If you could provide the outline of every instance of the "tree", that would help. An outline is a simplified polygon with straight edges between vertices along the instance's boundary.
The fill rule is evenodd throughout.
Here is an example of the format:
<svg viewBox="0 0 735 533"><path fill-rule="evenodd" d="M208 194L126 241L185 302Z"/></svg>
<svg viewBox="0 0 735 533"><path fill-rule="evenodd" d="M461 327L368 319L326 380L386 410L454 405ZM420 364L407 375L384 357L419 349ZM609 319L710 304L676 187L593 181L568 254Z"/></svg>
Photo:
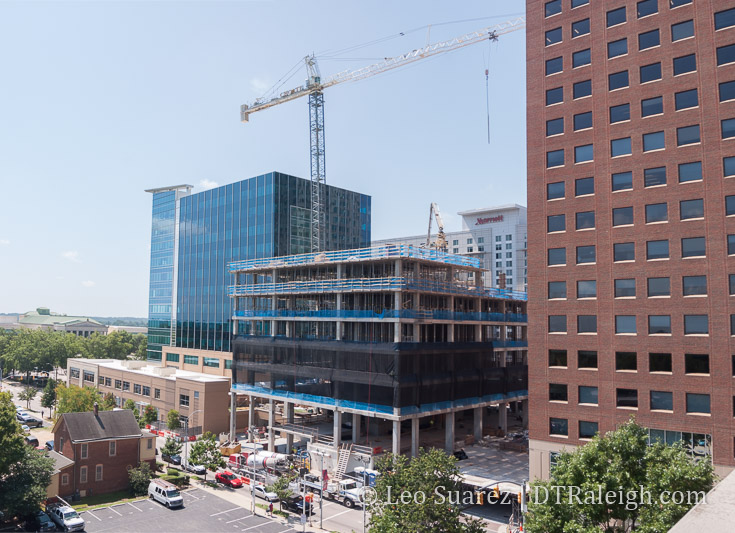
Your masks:
<svg viewBox="0 0 735 533"><path fill-rule="evenodd" d="M134 400L130 399L127 399L124 404L124 409L131 410L135 412L137 411L137 408Z"/></svg>
<svg viewBox="0 0 735 533"><path fill-rule="evenodd" d="M63 383L59 383L56 388L57 404L56 416L64 413L75 412L88 412L93 410L95 402L101 403L101 395L97 389L89 387L80 387L73 385L68 387Z"/></svg>
<svg viewBox="0 0 735 533"><path fill-rule="evenodd" d="M101 409L106 410L112 410L116 407L116 403L115 396L109 391L104 397L100 406Z"/></svg>
<svg viewBox="0 0 735 533"><path fill-rule="evenodd" d="M132 468L128 471L129 477L130 489L133 496L146 495L150 481L152 475L149 464L146 462L141 462L137 468Z"/></svg>
<svg viewBox="0 0 735 533"><path fill-rule="evenodd" d="M0 395L0 451L0 480L4 480L6 476L10 473L11 466L21 460L25 448L27 447L24 442L20 425L16 419L16 409L12 401L12 395L8 392L2 392Z"/></svg>
<svg viewBox="0 0 735 533"><path fill-rule="evenodd" d="M560 455L548 481L535 481L531 487L531 500L526 518L526 531L531 533L592 532L618 533L622 532L651 533L668 531L694 504L693 498L687 497L688 491L701 492L700 497L712 488L715 478L712 463L707 459L699 461L692 459L681 444L671 446L660 443L648 445L648 431L631 419L627 424L602 436L597 435L587 445ZM673 504L670 497L660 498L665 490L674 495L677 490L686 495L682 504ZM579 498L569 497L577 491L579 486ZM606 498L607 494L615 494L615 498ZM588 497L592 490L595 497ZM617 496L622 493L626 498Z"/></svg>
<svg viewBox="0 0 735 533"><path fill-rule="evenodd" d="M142 422L145 424L152 424L158 420L158 412L155 407L151 405L147 405L144 410L142 418Z"/></svg>
<svg viewBox="0 0 735 533"><path fill-rule="evenodd" d="M271 485L266 488L270 492L275 492L279 500L279 509L283 511L282 502L291 496L292 496L292 492L288 485L294 480L295 476L286 474L280 477Z"/></svg>
<svg viewBox="0 0 735 533"><path fill-rule="evenodd" d="M169 410L167 417L167 428L172 431L181 428L181 422L179 416L179 412L176 410Z"/></svg>
<svg viewBox="0 0 735 533"><path fill-rule="evenodd" d="M215 436L210 432L205 432L200 439L195 442L190 451L188 459L189 464L203 466L208 470L216 471L219 468L225 467L225 462L220 452ZM206 481L207 472L205 469L205 481Z"/></svg>
<svg viewBox="0 0 735 533"><path fill-rule="evenodd" d="M407 457L390 455L380 460L377 467L382 473L376 482L374 502L367 501L371 513L370 522L370 531L377 533L408 533L417 531L477 533L486 531L480 520L463 516L460 512L462 500L458 502L456 497L467 498L471 497L472 493L462 491L459 473L455 458L440 450L432 449L426 451L421 449L418 457L409 460ZM394 503L404 491L412 497L397 504Z"/></svg>
<svg viewBox="0 0 735 533"><path fill-rule="evenodd" d="M56 381L52 379L49 379L44 389L41 399L41 405L45 408L49 409L49 416L51 416L51 409L55 406L56 402Z"/></svg>
<svg viewBox="0 0 735 533"><path fill-rule="evenodd" d="M47 498L47 488L50 483L54 468L54 463L52 459L45 456L42 452L31 446L24 446L19 460L10 465L9 471L2 481L3 488L0 492L0 510L7 516L24 517L33 514L38 510L40 502Z"/></svg>
<svg viewBox="0 0 735 533"><path fill-rule="evenodd" d="M161 449L161 454L170 456L175 455L180 455L182 448L182 444L169 437L166 440L164 445Z"/></svg>
<svg viewBox="0 0 735 533"><path fill-rule="evenodd" d="M27 401L27 409L30 409L30 402L34 399L39 390L31 386L26 386L18 395L18 399L22 401Z"/></svg>

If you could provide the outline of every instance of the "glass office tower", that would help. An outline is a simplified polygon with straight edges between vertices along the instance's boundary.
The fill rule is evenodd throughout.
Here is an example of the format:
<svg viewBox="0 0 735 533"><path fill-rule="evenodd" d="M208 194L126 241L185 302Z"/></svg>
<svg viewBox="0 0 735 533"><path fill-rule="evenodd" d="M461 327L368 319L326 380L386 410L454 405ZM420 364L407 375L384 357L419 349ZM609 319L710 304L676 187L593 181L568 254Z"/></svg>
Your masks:
<svg viewBox="0 0 735 533"><path fill-rule="evenodd" d="M246 180L189 195L172 188L150 190L154 195L154 209L152 238L148 360L161 360L161 345L230 352L232 305L226 290L227 283L226 264L232 260L264 258L309 252L310 235L311 181L276 172ZM370 215L371 197L331 186L325 186L325 211L326 228L323 232L326 250L350 249L368 246L371 238ZM159 273L162 256L175 259L169 269ZM159 286L158 275L170 278L170 285ZM166 287L171 289L169 297L165 295Z"/></svg>

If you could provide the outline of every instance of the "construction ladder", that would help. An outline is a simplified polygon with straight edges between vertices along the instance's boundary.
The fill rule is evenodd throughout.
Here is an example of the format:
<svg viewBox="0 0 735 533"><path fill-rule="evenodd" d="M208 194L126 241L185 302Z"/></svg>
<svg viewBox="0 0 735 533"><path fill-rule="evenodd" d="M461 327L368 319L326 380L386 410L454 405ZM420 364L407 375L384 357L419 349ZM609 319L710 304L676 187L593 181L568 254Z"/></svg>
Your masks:
<svg viewBox="0 0 735 533"><path fill-rule="evenodd" d="M352 451L352 443L348 444L342 444L339 449L338 462L334 474L333 479L336 481L341 481L344 474L345 474Z"/></svg>

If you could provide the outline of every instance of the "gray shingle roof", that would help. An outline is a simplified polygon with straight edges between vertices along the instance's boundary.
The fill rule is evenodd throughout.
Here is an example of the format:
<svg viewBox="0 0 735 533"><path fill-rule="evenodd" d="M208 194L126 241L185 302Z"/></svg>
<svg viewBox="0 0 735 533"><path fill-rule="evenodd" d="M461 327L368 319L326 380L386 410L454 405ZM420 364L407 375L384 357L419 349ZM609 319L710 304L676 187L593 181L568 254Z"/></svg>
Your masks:
<svg viewBox="0 0 735 533"><path fill-rule="evenodd" d="M58 473L65 468L69 466L74 464L74 461L62 455L55 451L49 451L45 454L49 457L54 461L54 473Z"/></svg>
<svg viewBox="0 0 735 533"><path fill-rule="evenodd" d="M72 442L90 441L114 438L140 438L142 434L138 424L131 410L120 410L118 411L99 411L98 417L92 412L65 413L61 415L63 420L66 424Z"/></svg>

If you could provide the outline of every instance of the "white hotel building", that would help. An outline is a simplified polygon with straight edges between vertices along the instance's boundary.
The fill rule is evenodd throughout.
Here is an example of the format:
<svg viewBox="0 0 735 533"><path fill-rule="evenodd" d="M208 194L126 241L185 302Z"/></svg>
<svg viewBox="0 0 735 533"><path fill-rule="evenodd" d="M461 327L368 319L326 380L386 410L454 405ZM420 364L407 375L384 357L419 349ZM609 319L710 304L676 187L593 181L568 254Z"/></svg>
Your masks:
<svg viewBox="0 0 735 533"><path fill-rule="evenodd" d="M480 258L482 267L490 272L485 275L485 285L489 287L500 287L500 274L505 274L505 289L527 292L527 261L526 256L527 228L526 207L515 204L508 204L499 206L463 211L458 213L462 218L462 231L446 232L449 253L468 255ZM414 236L400 237L373 241L372 246L395 243L411 244L418 246L426 244L426 234ZM436 238L436 234L432 234L432 243Z"/></svg>

